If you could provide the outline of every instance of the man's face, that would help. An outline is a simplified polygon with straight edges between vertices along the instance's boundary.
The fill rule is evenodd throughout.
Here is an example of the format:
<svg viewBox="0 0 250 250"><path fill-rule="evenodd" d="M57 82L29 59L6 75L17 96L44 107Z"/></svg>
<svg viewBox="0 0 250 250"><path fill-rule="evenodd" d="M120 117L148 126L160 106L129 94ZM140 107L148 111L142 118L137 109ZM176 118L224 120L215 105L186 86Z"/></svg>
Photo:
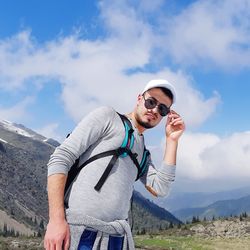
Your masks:
<svg viewBox="0 0 250 250"><path fill-rule="evenodd" d="M159 113L158 110L158 106L159 104L163 104L167 106L168 107L170 107L172 103L171 99L163 93L161 89L157 88L154 88L147 91L142 95L138 96L137 104L135 110L135 117L138 124L146 129L155 127L162 119L162 117ZM145 100L143 99L147 99L149 98L153 98L158 101L157 102L157 106L155 108L151 109L147 109L145 106Z"/></svg>

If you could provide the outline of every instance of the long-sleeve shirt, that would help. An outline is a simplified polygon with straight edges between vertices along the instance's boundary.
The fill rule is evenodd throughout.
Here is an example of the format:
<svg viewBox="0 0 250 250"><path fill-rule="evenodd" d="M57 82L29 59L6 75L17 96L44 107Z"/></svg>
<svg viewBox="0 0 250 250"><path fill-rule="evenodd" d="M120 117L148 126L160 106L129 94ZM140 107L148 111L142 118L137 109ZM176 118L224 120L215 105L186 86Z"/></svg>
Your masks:
<svg viewBox="0 0 250 250"><path fill-rule="evenodd" d="M80 214L90 216L108 222L125 219L127 218L130 207L130 200L132 195L134 182L137 176L137 168L129 157L119 157L107 179L100 191L96 191L94 187L102 175L112 156L96 159L83 168L77 178L73 185L69 199L69 207L66 212L71 216L75 214ZM107 107L102 107L93 111L83 118L67 139L58 147L52 155L48 163L48 175L60 173L67 174L76 159L80 157L80 164L84 162L92 156L105 151L119 148L121 146L125 136L125 131L123 123L119 116L113 108ZM148 169L140 179L144 185L149 186L156 192L158 196L165 196L169 193L170 184L174 181L175 173L175 166L170 166L163 163L157 170L150 159L148 162ZM138 154L138 163L142 158L144 147L144 138L135 127L133 127L135 140L133 145L132 152Z"/></svg>

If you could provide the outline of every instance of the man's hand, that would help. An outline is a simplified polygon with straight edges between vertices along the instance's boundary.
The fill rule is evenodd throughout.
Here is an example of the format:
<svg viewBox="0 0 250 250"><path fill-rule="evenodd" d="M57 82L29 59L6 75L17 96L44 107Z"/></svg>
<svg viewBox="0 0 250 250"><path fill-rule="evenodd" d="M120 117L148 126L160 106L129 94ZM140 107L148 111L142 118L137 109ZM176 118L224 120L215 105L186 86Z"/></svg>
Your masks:
<svg viewBox="0 0 250 250"><path fill-rule="evenodd" d="M164 158L164 162L169 165L176 165L176 157L177 151L178 141L185 129L185 125L184 122L180 116L180 115L175 112L176 111L171 110L168 116L166 126L166 146Z"/></svg>
<svg viewBox="0 0 250 250"><path fill-rule="evenodd" d="M66 220L56 220L52 221L50 220L47 226L47 228L44 240L44 248L47 250L67 250L69 249L70 239L70 232L68 222L67 224Z"/></svg>
<svg viewBox="0 0 250 250"><path fill-rule="evenodd" d="M166 126L166 135L167 139L173 140L174 141L178 141L178 140L184 131L185 130L185 126L184 122L180 116L180 115L175 112L176 111L171 110L168 116Z"/></svg>
<svg viewBox="0 0 250 250"><path fill-rule="evenodd" d="M47 229L44 240L44 246L46 250L68 250L70 241L70 235L69 226L65 218L64 203L64 190L67 177L65 174L55 174L48 177L48 190L49 212L49 222L47 226Z"/></svg>

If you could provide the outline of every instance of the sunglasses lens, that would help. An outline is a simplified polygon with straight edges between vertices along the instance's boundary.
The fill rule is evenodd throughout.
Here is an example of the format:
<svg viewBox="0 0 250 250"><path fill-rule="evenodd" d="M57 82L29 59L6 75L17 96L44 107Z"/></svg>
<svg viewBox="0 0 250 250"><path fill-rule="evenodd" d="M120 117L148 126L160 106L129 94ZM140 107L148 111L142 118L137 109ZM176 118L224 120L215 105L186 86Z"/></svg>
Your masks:
<svg viewBox="0 0 250 250"><path fill-rule="evenodd" d="M157 106L157 102L153 99L149 99L151 98L145 100L145 107L148 109L152 109L156 107Z"/></svg>
<svg viewBox="0 0 250 250"><path fill-rule="evenodd" d="M165 105L164 104L160 104L158 107L159 114L162 116L166 116L170 111L170 109Z"/></svg>
<svg viewBox="0 0 250 250"><path fill-rule="evenodd" d="M157 101L155 99L151 98L146 99L144 98L145 101L144 102L145 108L150 109L154 109L157 105ZM166 116L170 111L170 110L167 106L163 104L159 104L157 108L158 108L158 111L161 116Z"/></svg>

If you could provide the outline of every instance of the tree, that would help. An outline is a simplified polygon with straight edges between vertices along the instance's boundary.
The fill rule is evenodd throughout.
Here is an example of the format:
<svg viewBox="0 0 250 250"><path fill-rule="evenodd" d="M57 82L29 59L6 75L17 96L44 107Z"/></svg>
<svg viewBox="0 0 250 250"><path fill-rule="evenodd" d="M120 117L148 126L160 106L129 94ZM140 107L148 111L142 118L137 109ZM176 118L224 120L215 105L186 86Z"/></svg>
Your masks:
<svg viewBox="0 0 250 250"><path fill-rule="evenodd" d="M35 215L34 224L37 225L38 224L37 221L37 219Z"/></svg>
<svg viewBox="0 0 250 250"><path fill-rule="evenodd" d="M41 219L40 224L39 226L42 231L44 231L44 223L43 219Z"/></svg>
<svg viewBox="0 0 250 250"><path fill-rule="evenodd" d="M243 220L243 216L241 214L239 218L240 220L241 222Z"/></svg>
<svg viewBox="0 0 250 250"><path fill-rule="evenodd" d="M198 217L193 216L192 221L192 223L195 223L200 222L199 216L196 216Z"/></svg>
<svg viewBox="0 0 250 250"><path fill-rule="evenodd" d="M42 237L42 234L39 228L37 235L37 237Z"/></svg>
<svg viewBox="0 0 250 250"><path fill-rule="evenodd" d="M247 218L248 216L246 212L243 212L242 215L243 218Z"/></svg>
<svg viewBox="0 0 250 250"><path fill-rule="evenodd" d="M7 225L8 224L4 223L3 231L3 235L5 238L8 234L8 230Z"/></svg>

